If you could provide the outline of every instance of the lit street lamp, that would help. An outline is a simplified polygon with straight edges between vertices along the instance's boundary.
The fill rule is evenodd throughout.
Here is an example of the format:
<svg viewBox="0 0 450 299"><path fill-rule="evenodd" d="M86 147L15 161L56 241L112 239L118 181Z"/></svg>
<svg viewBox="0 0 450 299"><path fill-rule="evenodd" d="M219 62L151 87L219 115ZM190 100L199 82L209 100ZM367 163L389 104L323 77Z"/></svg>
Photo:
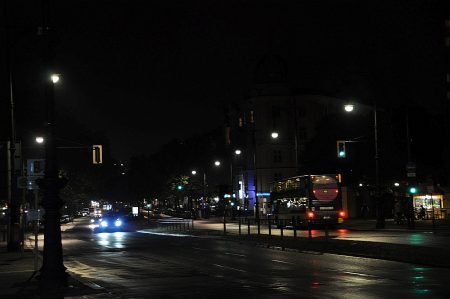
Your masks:
<svg viewBox="0 0 450 299"><path fill-rule="evenodd" d="M277 139L279 136L278 132L273 132L272 131L271 136L273 139Z"/></svg>
<svg viewBox="0 0 450 299"><path fill-rule="evenodd" d="M381 193L380 195L379 176L379 161L378 138L377 115L377 108L375 103L372 109L374 114L374 147L375 153L374 157L375 161L375 186L376 194L378 198L376 203L377 207L377 217L376 228L385 228L385 221L383 212L381 211L381 207L378 202L380 199ZM354 108L354 105L348 104L343 107L346 112L353 112Z"/></svg>
<svg viewBox="0 0 450 299"><path fill-rule="evenodd" d="M218 167L219 166L221 165L221 162L217 160L214 162L214 165Z"/></svg>
<svg viewBox="0 0 450 299"><path fill-rule="evenodd" d="M42 144L44 142L44 138L40 136L39 136L35 138L35 141L40 144Z"/></svg>
<svg viewBox="0 0 450 299"><path fill-rule="evenodd" d="M44 178L37 181L40 188L44 190L42 205L45 210L44 221L44 237L43 260L39 278L40 289L42 297L56 297L66 285L69 276L63 263L63 257L60 222L61 213L60 211L64 203L59 196L59 191L66 183L65 179L59 177L59 173L55 137L55 105L54 86L59 80L59 75L51 74L44 82L44 94L46 102L47 111L47 123L45 141L45 174ZM54 31L49 24L49 1L43 1L42 10L42 25L40 35L45 43L46 47L43 54L44 67L49 70L53 67L54 51L51 33Z"/></svg>

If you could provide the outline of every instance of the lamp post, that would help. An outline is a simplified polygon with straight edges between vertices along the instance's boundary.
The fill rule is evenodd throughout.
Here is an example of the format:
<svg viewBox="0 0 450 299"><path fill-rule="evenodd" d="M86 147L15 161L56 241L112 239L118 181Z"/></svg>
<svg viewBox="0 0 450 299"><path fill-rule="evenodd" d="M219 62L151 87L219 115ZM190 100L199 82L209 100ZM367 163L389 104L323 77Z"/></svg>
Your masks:
<svg viewBox="0 0 450 299"><path fill-rule="evenodd" d="M62 288L67 285L67 280L69 276L66 272L66 268L63 263L60 220L60 210L64 203L59 196L59 190L65 186L65 180L59 177L58 165L54 132L55 128L55 105L54 86L59 80L59 75L53 74L49 75L44 81L45 87L44 93L47 110L47 121L45 141L45 174L44 179L38 181L39 187L44 190L42 205L45 209L44 222L44 238L43 261L39 276L41 293L45 296L51 296L60 293ZM49 21L49 0L43 0L43 18L42 27L40 33L47 47L44 53L44 64L47 69L51 69L53 58L53 46L51 36L51 31Z"/></svg>
<svg viewBox="0 0 450 299"><path fill-rule="evenodd" d="M379 157L378 136L378 132L377 111L377 107L376 102L372 108L374 120L373 124L374 134L374 150L375 172L375 181L376 203L376 215L377 219L376 224L376 228L384 228L385 226L384 212L382 210L383 206L380 202L381 198L379 172ZM343 109L348 113L354 112L354 105L350 104L346 104Z"/></svg>

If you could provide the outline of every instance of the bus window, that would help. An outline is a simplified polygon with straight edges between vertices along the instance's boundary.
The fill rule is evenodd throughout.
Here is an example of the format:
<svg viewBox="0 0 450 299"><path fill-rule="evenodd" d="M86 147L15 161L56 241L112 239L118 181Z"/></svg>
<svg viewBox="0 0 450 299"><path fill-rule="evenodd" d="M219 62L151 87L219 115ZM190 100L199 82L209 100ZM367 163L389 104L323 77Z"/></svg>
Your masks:
<svg viewBox="0 0 450 299"><path fill-rule="evenodd" d="M313 193L315 198L321 201L332 201L336 199L338 195L339 191L338 183L335 178L328 176L313 176L311 182L312 180Z"/></svg>

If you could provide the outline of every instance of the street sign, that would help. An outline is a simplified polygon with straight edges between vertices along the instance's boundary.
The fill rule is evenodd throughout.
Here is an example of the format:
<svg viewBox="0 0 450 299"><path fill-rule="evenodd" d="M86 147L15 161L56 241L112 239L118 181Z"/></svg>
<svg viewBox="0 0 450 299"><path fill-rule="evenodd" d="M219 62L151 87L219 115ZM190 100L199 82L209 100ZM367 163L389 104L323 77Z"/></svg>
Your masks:
<svg viewBox="0 0 450 299"><path fill-rule="evenodd" d="M31 209L33 210L29 210L27 214L27 220L30 221L34 221L38 220L41 221L42 219L42 211L39 209Z"/></svg>
<svg viewBox="0 0 450 299"><path fill-rule="evenodd" d="M22 189L34 190L38 190L39 188L39 187L35 181L41 177L35 176L30 176L24 177L26 176L21 176L17 178L17 188Z"/></svg>
<svg viewBox="0 0 450 299"><path fill-rule="evenodd" d="M45 165L45 159L27 159L27 175L31 177L39 177L43 178L44 177Z"/></svg>

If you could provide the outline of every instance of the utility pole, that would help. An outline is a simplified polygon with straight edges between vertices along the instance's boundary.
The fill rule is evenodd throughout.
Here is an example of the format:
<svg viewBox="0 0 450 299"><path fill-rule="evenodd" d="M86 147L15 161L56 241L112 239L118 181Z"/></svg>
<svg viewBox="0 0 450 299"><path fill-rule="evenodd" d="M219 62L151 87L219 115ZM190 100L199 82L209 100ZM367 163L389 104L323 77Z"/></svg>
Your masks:
<svg viewBox="0 0 450 299"><path fill-rule="evenodd" d="M17 192L17 181L15 160L16 152L16 140L15 119L14 108L13 85L11 49L11 44L9 28L9 24L8 1L4 1L4 10L5 44L6 46L5 55L6 73L8 77L10 112L10 138L8 150L9 150L8 161L8 208L9 206L8 215L8 237L7 250L13 252L19 251L21 247L20 232L20 205Z"/></svg>

